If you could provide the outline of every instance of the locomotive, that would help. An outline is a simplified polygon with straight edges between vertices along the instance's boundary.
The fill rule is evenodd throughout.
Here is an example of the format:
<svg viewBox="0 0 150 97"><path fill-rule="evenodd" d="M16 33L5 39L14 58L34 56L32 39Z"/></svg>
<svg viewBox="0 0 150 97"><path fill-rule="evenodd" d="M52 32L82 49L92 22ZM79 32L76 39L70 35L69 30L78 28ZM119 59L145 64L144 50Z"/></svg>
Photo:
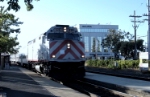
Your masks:
<svg viewBox="0 0 150 97"><path fill-rule="evenodd" d="M28 64L26 64L26 67L30 69L33 69L38 72L52 77L60 79L65 78L83 78L85 75L85 66L84 68L85 60L85 53L84 42L81 40L82 36L78 31L76 27L72 27L68 25L57 25L53 26L46 32L37 37L33 40L28 42L27 51L27 58Z"/></svg>

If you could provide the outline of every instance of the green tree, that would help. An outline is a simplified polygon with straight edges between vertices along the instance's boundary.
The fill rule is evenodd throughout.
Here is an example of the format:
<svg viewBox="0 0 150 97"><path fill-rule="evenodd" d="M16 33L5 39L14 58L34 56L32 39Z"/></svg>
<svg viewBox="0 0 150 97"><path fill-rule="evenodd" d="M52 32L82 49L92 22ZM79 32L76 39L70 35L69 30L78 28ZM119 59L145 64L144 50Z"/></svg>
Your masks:
<svg viewBox="0 0 150 97"><path fill-rule="evenodd" d="M133 40L134 36L128 32L119 30L118 31L116 30L109 30L109 32L106 36L106 38L102 40L102 44L100 44L104 47L103 48L107 47L112 50L115 54L116 56L119 52L120 50L121 54L122 55L126 57L129 57L131 53L132 52L133 52L134 47L133 45L135 44L130 41Z"/></svg>
<svg viewBox="0 0 150 97"><path fill-rule="evenodd" d="M134 58L134 52L133 52L135 48L135 42L133 41L121 41L117 43L115 47L116 50L120 50L122 55L126 57L127 58L132 58L130 57ZM141 51L144 51L144 47L143 44L144 40L137 40L136 45L137 45L137 49Z"/></svg>
<svg viewBox="0 0 150 97"><path fill-rule="evenodd" d="M144 44L143 46L144 41L145 40L139 39L136 41L137 45L137 49L141 51L144 51Z"/></svg>
<svg viewBox="0 0 150 97"><path fill-rule="evenodd" d="M17 11L21 8L19 4L18 5L19 1L19 0L10 0L6 0L7 1L8 6L7 9L9 10L13 9L11 10ZM26 5L27 11L30 11L34 8L32 4L33 0L24 0L25 5ZM4 2L5 0L1 0L0 1L0 2ZM34 0L37 1L41 1L39 0ZM20 1L24 1L22 0L20 0Z"/></svg>
<svg viewBox="0 0 150 97"><path fill-rule="evenodd" d="M125 57L128 57L130 53L130 51L132 51L132 48L133 46L130 45L130 42L127 41L122 41L120 46L120 51L122 55ZM130 46L129 45L130 45Z"/></svg>
<svg viewBox="0 0 150 97"><path fill-rule="evenodd" d="M96 40L97 39L93 38L93 43L92 48L92 52L96 52Z"/></svg>
<svg viewBox="0 0 150 97"><path fill-rule="evenodd" d="M5 37L1 32L0 34L0 53L3 52L9 53L12 54L16 54L18 52L18 48L14 48L18 45L19 45L19 42L17 40L17 36L15 37L10 37L9 35L5 35Z"/></svg>
<svg viewBox="0 0 150 97"><path fill-rule="evenodd" d="M16 53L19 51L17 50L19 49L15 48L18 44L19 46L19 42L17 42L17 34L16 37L10 37L10 33L15 33L13 32L20 33L20 28L13 28L18 26L23 23L18 21L19 20L18 18L16 19L14 15L7 12L7 9L4 9L4 7L0 7L0 55L1 57L1 53L6 53L4 52L11 53ZM1 63L1 59L0 61Z"/></svg>
<svg viewBox="0 0 150 97"><path fill-rule="evenodd" d="M1 42L0 48L1 48L1 52L15 52L14 51L12 48L14 46L19 44L16 42L17 38L17 34L15 38L10 37L10 33L15 33L13 32L20 33L20 28L13 28L20 25L20 24L24 24L23 23L19 21L18 22L19 18L15 18L15 17L14 15L7 12L7 9L4 9L4 7L0 7L0 37L1 41L0 44ZM5 49L2 50L2 48L3 48ZM7 46L6 48L4 47ZM12 51L10 50L11 49L12 49Z"/></svg>
<svg viewBox="0 0 150 97"><path fill-rule="evenodd" d="M14 18L16 17L12 14L8 13L7 9L4 9L4 7L0 7L0 33L7 34L13 33L16 32L16 33L20 33L20 28L13 28L19 26L21 24L22 24L24 23L19 21L18 22L19 18Z"/></svg>
<svg viewBox="0 0 150 97"><path fill-rule="evenodd" d="M120 48L121 44L120 43L121 41L125 41L125 39L130 40L133 38L133 35L128 32L123 31L119 30L120 31L113 30L109 30L109 33L107 34L105 39L103 39L101 44L103 47L103 48L107 47L113 51L114 52L118 52L118 51Z"/></svg>

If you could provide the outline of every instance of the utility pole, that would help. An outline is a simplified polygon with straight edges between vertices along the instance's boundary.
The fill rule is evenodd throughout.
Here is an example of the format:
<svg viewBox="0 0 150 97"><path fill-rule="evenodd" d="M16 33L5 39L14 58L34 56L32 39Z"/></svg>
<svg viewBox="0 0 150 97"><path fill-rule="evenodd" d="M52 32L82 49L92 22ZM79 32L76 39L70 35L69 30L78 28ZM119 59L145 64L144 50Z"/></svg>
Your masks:
<svg viewBox="0 0 150 97"><path fill-rule="evenodd" d="M147 21L148 21L148 28L147 37L147 41L148 47L147 52L150 52L150 38L149 40L150 34L150 0L148 0L148 6L147 4L148 10L148 14L143 14L143 16L147 16L149 18L147 19L143 19ZM150 59L150 54L148 54L148 59Z"/></svg>
<svg viewBox="0 0 150 97"><path fill-rule="evenodd" d="M136 61L137 57L137 52L136 39L136 32L138 27L139 26L135 24L138 22L141 23L141 21L136 21L136 17L137 18L143 17L141 16L136 15L136 12L134 10L134 15L130 15L129 17L133 17L135 19L132 21L130 21L134 23L133 27L134 29L134 39L135 43L134 46L135 46L134 53L134 58Z"/></svg>

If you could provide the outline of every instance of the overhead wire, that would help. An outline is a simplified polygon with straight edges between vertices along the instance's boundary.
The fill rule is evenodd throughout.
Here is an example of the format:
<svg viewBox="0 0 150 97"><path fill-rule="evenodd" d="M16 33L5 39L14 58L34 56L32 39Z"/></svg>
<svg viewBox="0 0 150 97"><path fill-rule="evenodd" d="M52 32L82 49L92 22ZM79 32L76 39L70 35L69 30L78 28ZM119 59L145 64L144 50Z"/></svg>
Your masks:
<svg viewBox="0 0 150 97"><path fill-rule="evenodd" d="M135 11L139 10L140 7L141 9L141 7L145 2L145 0L144 1L144 2L139 5L136 9ZM133 26L129 25L129 27L128 31L130 31L131 27ZM139 26L141 24L140 22Z"/></svg>

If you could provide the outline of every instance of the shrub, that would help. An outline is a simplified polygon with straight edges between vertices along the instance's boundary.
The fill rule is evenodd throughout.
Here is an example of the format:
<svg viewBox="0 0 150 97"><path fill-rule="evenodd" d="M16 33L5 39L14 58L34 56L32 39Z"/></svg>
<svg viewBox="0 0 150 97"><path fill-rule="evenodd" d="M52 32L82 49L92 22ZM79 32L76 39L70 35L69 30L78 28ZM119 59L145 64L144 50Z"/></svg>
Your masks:
<svg viewBox="0 0 150 97"><path fill-rule="evenodd" d="M116 61L118 65L116 67L114 64L115 61L113 60L108 59L110 60L101 60L95 59L97 60L88 60L86 61L87 65L88 66L99 67L114 68L122 69L129 68L138 68L139 66L139 60L118 60ZM150 61L149 62L150 64Z"/></svg>

